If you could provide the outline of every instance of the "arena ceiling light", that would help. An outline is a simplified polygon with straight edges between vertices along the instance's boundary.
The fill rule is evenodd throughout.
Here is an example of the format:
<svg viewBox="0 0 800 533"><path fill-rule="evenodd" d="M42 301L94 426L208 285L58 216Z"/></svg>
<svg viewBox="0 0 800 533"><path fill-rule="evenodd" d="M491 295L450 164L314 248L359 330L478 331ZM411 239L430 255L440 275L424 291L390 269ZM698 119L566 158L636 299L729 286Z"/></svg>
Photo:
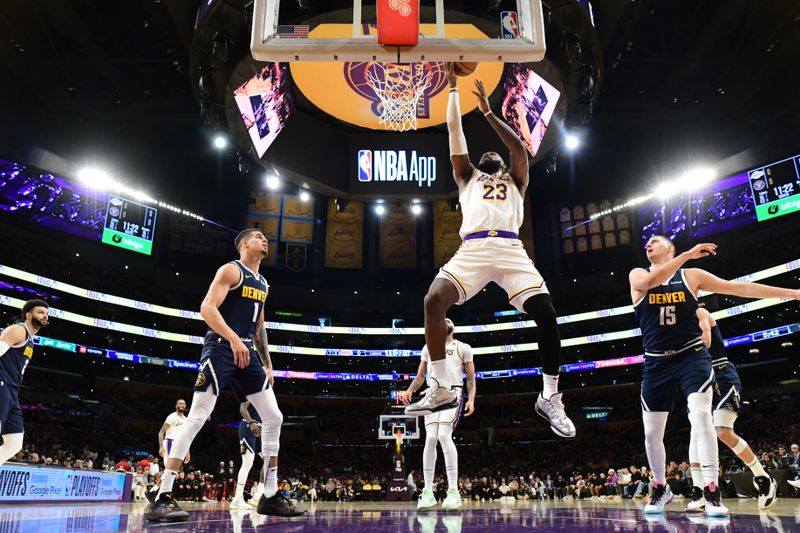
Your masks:
<svg viewBox="0 0 800 533"><path fill-rule="evenodd" d="M574 134L570 133L565 135L564 145L567 150L571 151L575 151L580 145L580 138Z"/></svg>
<svg viewBox="0 0 800 533"><path fill-rule="evenodd" d="M219 150L226 148L227 144L227 139L221 134L216 134L214 137L213 143L215 148Z"/></svg>
<svg viewBox="0 0 800 533"><path fill-rule="evenodd" d="M421 205L419 203L415 203L411 205L411 210L414 215L420 215L422 211Z"/></svg>
<svg viewBox="0 0 800 533"><path fill-rule="evenodd" d="M380 216L384 214L386 210L383 204L382 203L378 203L375 207L374 209L376 214Z"/></svg>
<svg viewBox="0 0 800 533"><path fill-rule="evenodd" d="M281 182L279 177L274 174L269 174L266 178L266 186L271 190L277 190L280 186Z"/></svg>
<svg viewBox="0 0 800 533"><path fill-rule="evenodd" d="M310 199L310 195L307 190L301 189L301 191L299 195L300 200L304 202L308 202Z"/></svg>
<svg viewBox="0 0 800 533"><path fill-rule="evenodd" d="M105 189L112 188L114 184L111 174L105 170L97 167L84 167L78 171L77 176L79 180L90 188L103 190Z"/></svg>

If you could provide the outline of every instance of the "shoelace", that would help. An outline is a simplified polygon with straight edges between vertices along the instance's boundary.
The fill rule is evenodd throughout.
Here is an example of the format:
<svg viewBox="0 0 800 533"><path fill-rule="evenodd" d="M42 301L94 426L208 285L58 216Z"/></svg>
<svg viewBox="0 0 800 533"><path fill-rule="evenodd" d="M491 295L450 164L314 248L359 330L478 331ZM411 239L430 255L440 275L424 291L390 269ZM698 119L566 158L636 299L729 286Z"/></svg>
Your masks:
<svg viewBox="0 0 800 533"><path fill-rule="evenodd" d="M650 502L651 505L656 505L658 501L664 497L666 490L665 486L657 486L654 491L653 495Z"/></svg>

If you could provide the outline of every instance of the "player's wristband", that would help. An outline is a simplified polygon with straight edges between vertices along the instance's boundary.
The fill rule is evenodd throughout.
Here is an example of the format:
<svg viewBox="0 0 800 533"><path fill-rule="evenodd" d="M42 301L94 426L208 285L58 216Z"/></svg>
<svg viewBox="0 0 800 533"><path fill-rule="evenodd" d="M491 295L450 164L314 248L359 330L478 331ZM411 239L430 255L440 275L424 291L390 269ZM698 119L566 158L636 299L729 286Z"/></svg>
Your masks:
<svg viewBox="0 0 800 533"><path fill-rule="evenodd" d="M490 115L493 115L493 111L491 110L488 111L484 113L484 116L487 117Z"/></svg>
<svg viewBox="0 0 800 533"><path fill-rule="evenodd" d="M458 88L457 86L455 87L450 87L449 92L458 92Z"/></svg>

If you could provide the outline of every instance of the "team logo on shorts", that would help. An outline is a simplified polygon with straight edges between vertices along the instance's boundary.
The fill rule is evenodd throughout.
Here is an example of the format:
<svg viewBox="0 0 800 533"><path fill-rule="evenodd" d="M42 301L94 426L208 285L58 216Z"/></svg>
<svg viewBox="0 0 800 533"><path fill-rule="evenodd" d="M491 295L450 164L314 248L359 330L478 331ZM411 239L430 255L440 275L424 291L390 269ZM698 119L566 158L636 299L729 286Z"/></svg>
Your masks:
<svg viewBox="0 0 800 533"><path fill-rule="evenodd" d="M207 379L205 373L201 371L198 375L195 383L195 387L200 387L204 385Z"/></svg>

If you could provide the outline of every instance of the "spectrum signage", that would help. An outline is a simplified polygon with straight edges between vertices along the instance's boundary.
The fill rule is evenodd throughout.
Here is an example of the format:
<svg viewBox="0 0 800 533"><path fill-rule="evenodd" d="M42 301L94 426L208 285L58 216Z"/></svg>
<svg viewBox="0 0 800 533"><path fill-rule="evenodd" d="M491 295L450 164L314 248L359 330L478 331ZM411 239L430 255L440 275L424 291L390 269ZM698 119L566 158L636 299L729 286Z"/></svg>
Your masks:
<svg viewBox="0 0 800 533"><path fill-rule="evenodd" d="M357 155L357 165L358 179L359 183L382 182L411 182L421 189L430 189L437 178L437 171L436 156L422 155L415 150L380 150L360 149Z"/></svg>

